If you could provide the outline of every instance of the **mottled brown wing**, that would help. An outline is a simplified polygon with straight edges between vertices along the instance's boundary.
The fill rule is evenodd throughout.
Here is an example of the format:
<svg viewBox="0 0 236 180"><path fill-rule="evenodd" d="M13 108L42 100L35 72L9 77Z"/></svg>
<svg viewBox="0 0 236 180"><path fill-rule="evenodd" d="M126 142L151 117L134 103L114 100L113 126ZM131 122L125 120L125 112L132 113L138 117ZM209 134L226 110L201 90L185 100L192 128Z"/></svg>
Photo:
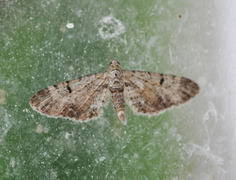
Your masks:
<svg viewBox="0 0 236 180"><path fill-rule="evenodd" d="M30 101L30 105L36 110L43 114L54 117L61 117L68 118L76 120L85 121L94 118L99 117L102 112L102 106L107 104L109 99L108 87L108 83L107 72L104 73L94 74L83 77L69 81L50 86L41 90L34 95L33 96Z"/></svg>
<svg viewBox="0 0 236 180"><path fill-rule="evenodd" d="M126 89L125 98L129 100L129 104L133 110L139 113L150 114L156 114L161 111L172 106L176 106L185 102L194 97L198 93L200 89L198 85L194 82L189 79L182 77L164 74L152 73L148 72L136 71L125 71L123 72L125 88Z"/></svg>

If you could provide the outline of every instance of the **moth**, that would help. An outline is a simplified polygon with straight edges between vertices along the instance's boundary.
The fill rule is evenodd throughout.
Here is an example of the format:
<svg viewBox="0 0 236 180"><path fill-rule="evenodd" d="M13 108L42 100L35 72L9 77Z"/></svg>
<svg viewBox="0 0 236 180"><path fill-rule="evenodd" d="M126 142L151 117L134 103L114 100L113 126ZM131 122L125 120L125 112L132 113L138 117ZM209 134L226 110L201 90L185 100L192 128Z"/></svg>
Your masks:
<svg viewBox="0 0 236 180"><path fill-rule="evenodd" d="M81 121L85 121L100 117L103 112L103 106L107 105L111 96L114 109L120 120L123 122L125 121L125 101L127 101L132 110L138 114L155 115L164 110L172 106L177 106L186 102L198 94L200 89L197 83L187 78L173 75L163 74L141 71L127 71L121 68L120 63L114 59L110 64L108 69L101 73L93 74L82 77L50 86L43 89L34 94L30 100L30 104L33 109L45 115L57 118L58 117L66 118Z"/></svg>

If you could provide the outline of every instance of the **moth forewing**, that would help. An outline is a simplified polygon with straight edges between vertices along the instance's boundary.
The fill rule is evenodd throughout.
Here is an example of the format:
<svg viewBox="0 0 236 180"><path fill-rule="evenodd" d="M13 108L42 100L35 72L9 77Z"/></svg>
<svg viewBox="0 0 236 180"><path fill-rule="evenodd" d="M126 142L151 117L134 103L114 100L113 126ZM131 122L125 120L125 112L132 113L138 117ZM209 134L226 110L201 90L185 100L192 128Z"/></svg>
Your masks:
<svg viewBox="0 0 236 180"><path fill-rule="evenodd" d="M82 121L84 121L99 117L102 112L102 105L106 105L109 99L108 92L108 82L106 73L100 73L98 74L90 75L79 78L61 83L45 88L41 90L32 97L30 103L32 107L43 114L50 116L57 117L62 117Z"/></svg>
<svg viewBox="0 0 236 180"><path fill-rule="evenodd" d="M137 112L143 114L156 114L172 106L176 106L185 102L194 97L199 91L199 86L194 82L186 78L171 75L154 73L141 71L124 71L124 83L126 87L126 97L129 101L132 109Z"/></svg>

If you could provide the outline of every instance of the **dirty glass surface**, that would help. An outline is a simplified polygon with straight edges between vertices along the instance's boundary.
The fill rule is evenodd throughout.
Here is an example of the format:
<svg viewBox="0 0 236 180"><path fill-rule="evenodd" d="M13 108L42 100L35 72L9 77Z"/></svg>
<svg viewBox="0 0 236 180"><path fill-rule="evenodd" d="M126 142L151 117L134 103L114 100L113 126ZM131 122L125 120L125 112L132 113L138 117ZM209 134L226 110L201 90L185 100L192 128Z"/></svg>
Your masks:
<svg viewBox="0 0 236 180"><path fill-rule="evenodd" d="M126 1L84 0L18 1L1 1L0 8L0 135L0 179L49 179L54 180L61 179L151 179L169 180L186 179L215 179L236 179L235 166L235 138L235 99L236 95L235 34L236 30L235 23L235 2L231 0L223 1L180 1L134 0ZM104 108L104 114L101 118L82 123L60 118L56 119L44 116L36 112L30 107L29 102L32 95L44 87L89 74L101 72L107 69L110 61L114 58L119 61L124 69L131 70L140 70L178 75L187 77L197 82L201 88L200 94L187 103L179 107L172 108L157 116L148 117L134 114L127 105L126 111L127 125L121 124L110 101L108 107Z"/></svg>

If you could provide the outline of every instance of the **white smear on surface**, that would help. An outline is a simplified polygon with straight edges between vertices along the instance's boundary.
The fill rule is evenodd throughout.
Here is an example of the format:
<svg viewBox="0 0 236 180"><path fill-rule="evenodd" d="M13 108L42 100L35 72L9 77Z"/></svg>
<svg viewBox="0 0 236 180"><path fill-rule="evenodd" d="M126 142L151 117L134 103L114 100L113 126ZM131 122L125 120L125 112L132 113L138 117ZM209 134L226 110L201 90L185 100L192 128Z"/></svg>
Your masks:
<svg viewBox="0 0 236 180"><path fill-rule="evenodd" d="M11 122L9 120L8 116L9 116L6 112L5 110L5 114L3 118L2 116L3 120L1 120L2 125L1 123L0 136L0 143L2 142L7 134L7 133L10 129L12 126Z"/></svg>
<svg viewBox="0 0 236 180"><path fill-rule="evenodd" d="M13 158L15 157L11 158L10 163L10 164L14 169L15 163L15 158Z"/></svg>
<svg viewBox="0 0 236 180"><path fill-rule="evenodd" d="M99 160L100 161L104 161L106 159L103 155Z"/></svg>
<svg viewBox="0 0 236 180"><path fill-rule="evenodd" d="M194 155L198 156L202 156L211 161L214 165L218 167L222 165L223 165L224 161L223 158L214 154L210 151L196 144L192 143L187 143L186 149L189 156L190 157ZM221 167L220 170L224 172L224 171Z"/></svg>
<svg viewBox="0 0 236 180"><path fill-rule="evenodd" d="M78 16L76 17L81 17L83 12L82 10L79 10L74 13Z"/></svg>
<svg viewBox="0 0 236 180"><path fill-rule="evenodd" d="M65 138L68 139L69 139L70 135L71 136L73 135L66 132L65 134Z"/></svg>
<svg viewBox="0 0 236 180"><path fill-rule="evenodd" d="M99 27L98 32L99 30L99 35L104 39L108 39L116 37L125 32L125 27L121 22L121 21L111 16L107 16L105 17L101 20L99 22Z"/></svg>
<svg viewBox="0 0 236 180"><path fill-rule="evenodd" d="M169 43L169 47L170 59L172 65L173 63L172 50L170 45Z"/></svg>
<svg viewBox="0 0 236 180"><path fill-rule="evenodd" d="M43 126L39 124L36 128L36 133L40 134L41 133L43 132Z"/></svg>
<svg viewBox="0 0 236 180"><path fill-rule="evenodd" d="M74 28L74 24L73 23L69 23L65 26L69 29L70 29Z"/></svg>
<svg viewBox="0 0 236 180"><path fill-rule="evenodd" d="M213 124L217 124L218 120L217 116L217 112L213 103L214 102L208 102L209 109L208 109L204 115L203 119L206 132L208 141L207 148L207 150L210 150L210 138L209 129L208 129L209 127L207 126L206 121L209 121L210 117L210 115L214 118L210 120L213 121L214 119L215 123ZM216 128L211 126L210 128L213 129L214 129Z"/></svg>
<svg viewBox="0 0 236 180"><path fill-rule="evenodd" d="M0 89L0 104L2 104L6 101L5 92L5 91Z"/></svg>

